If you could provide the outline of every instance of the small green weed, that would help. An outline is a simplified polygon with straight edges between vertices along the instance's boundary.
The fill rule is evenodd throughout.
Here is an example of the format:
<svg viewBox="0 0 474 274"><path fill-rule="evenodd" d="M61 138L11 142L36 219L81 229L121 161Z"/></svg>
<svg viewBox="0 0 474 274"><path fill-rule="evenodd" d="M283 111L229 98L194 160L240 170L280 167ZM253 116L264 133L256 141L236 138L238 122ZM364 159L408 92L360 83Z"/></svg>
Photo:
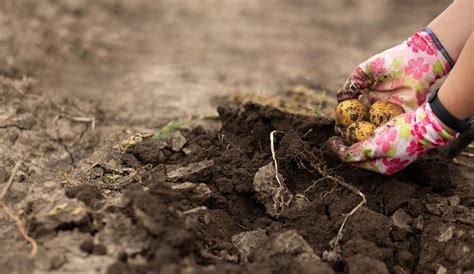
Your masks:
<svg viewBox="0 0 474 274"><path fill-rule="evenodd" d="M170 138L174 130L178 128L182 127L187 124L185 121L173 121L173 120L169 122L159 130L158 131L153 137L153 139L158 140L165 140Z"/></svg>

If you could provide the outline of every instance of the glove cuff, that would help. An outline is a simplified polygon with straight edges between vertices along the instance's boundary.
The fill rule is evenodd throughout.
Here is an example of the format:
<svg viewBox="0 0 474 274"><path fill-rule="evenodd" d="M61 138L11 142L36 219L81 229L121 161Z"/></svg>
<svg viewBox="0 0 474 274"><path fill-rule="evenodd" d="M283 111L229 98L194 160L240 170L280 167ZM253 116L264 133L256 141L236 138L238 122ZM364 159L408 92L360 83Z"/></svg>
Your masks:
<svg viewBox="0 0 474 274"><path fill-rule="evenodd" d="M450 66L451 69L453 67L455 63L451 57L438 38L432 30L426 27L422 30L422 31L426 32L431 38L432 41L435 46L438 50L444 57Z"/></svg>
<svg viewBox="0 0 474 274"><path fill-rule="evenodd" d="M438 94L439 88L432 95L429 99L429 105L434 115L444 124L453 130L457 132L463 132L467 130L471 126L473 119L471 118L460 120L450 113L445 107L439 99Z"/></svg>

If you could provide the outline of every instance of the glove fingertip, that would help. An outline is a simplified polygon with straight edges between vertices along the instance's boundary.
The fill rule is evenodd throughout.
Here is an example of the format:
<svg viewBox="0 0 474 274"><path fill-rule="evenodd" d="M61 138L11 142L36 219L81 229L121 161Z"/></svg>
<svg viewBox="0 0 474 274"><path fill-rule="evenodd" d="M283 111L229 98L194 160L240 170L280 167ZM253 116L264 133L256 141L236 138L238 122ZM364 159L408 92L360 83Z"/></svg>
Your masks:
<svg viewBox="0 0 474 274"><path fill-rule="evenodd" d="M338 136L333 136L327 140L327 144L332 151L340 158L343 159L348 147L344 142L342 138Z"/></svg>
<svg viewBox="0 0 474 274"><path fill-rule="evenodd" d="M341 90L337 93L336 100L337 98L337 102L341 102L347 100L356 98L358 95L358 93L353 91L347 90Z"/></svg>

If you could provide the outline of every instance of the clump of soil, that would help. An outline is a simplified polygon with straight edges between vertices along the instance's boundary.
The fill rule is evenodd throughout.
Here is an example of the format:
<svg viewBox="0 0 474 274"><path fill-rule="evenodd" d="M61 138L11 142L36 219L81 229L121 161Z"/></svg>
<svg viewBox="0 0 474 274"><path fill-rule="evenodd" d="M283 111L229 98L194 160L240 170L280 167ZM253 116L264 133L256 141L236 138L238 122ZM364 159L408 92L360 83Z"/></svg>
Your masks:
<svg viewBox="0 0 474 274"><path fill-rule="evenodd" d="M247 102L255 102L260 104L267 105L292 113L307 115L322 115L331 116L334 108L337 103L334 97L328 95L326 90L321 87L317 87L311 88L305 85L298 84L296 85L287 87L282 93L271 96L264 96L255 91L238 91L228 98L226 98L226 102L235 106L241 105Z"/></svg>
<svg viewBox="0 0 474 274"><path fill-rule="evenodd" d="M472 269L474 243L469 233L472 229L472 207L461 205L462 197L452 194L459 188L467 188L461 182L447 190L439 190L436 194L430 186L414 183L413 169L389 178L342 164L325 150L325 141L333 134L334 124L328 119L287 113L271 107L248 103L242 108L218 108L223 128L218 132L210 132L200 128L182 130L168 141L148 139L130 146L121 156L121 163L116 162L125 172L109 180L113 169L97 159L92 169L81 179L99 187L108 198L123 190L123 199L100 214L108 222L97 226L96 215L91 215L95 241L82 243L81 248L91 256L103 256L101 252L114 257L115 261L108 269L108 273L180 273L184 271L192 273L329 273L346 270L351 273L368 270L380 273L401 273L437 271L441 268L465 270ZM285 187L285 193L293 197L288 203L274 211L271 190L262 201L261 189L255 187L256 172L273 162L270 146L270 134L276 130L276 157L279 167L278 171ZM340 244L340 260L325 262L321 259L324 251L333 250L330 242L334 239L346 213L360 202L360 197L335 183L327 174L340 178L361 190L367 197L368 203L348 220ZM100 204L103 197L85 188L76 188L68 192L68 196ZM118 230L118 219L127 230ZM273 187L275 182L269 179L269 186ZM138 237L139 241L129 238Z"/></svg>

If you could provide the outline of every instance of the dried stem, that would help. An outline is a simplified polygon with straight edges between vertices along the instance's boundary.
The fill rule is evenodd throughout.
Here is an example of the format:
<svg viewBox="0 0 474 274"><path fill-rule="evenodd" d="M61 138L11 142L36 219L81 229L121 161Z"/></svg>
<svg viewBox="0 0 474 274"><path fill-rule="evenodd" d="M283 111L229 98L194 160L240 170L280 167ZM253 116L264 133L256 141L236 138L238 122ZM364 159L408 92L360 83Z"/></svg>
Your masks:
<svg viewBox="0 0 474 274"><path fill-rule="evenodd" d="M474 165L469 163L467 163L456 158L454 158L453 161L455 164L466 167L470 168L474 168Z"/></svg>
<svg viewBox="0 0 474 274"><path fill-rule="evenodd" d="M465 152L461 152L461 156L464 156L470 158L474 158L474 153Z"/></svg>
<svg viewBox="0 0 474 274"><path fill-rule="evenodd" d="M4 203L4 199L6 196L9 190L13 184L15 175L21 166L22 162L20 161L15 164L10 177L5 188L4 188L0 197L0 207L2 207L8 217L14 220L20 233L25 240L29 242L32 246L30 256L32 257L36 256L38 248L37 242L29 236L27 231L21 220L18 216L14 214L13 210Z"/></svg>
<svg viewBox="0 0 474 274"><path fill-rule="evenodd" d="M200 211L207 210L207 207L203 206L198 206L198 207L187 210L181 213L184 215L195 213Z"/></svg>
<svg viewBox="0 0 474 274"><path fill-rule="evenodd" d="M7 182L7 184L3 189L2 193L0 197L0 200L4 200L5 197L7 193L13 184L15 176L22 164L21 160L20 162L19 160L15 165Z"/></svg>
<svg viewBox="0 0 474 274"><path fill-rule="evenodd" d="M96 121L95 117L91 116L92 117L78 117L72 116L62 113L61 112L60 116L66 118L67 118L73 121L80 122L90 123L91 125L91 130L94 130L96 125Z"/></svg>
<svg viewBox="0 0 474 274"><path fill-rule="evenodd" d="M15 221L16 224L19 231L23 238L31 244L31 250L30 255L31 257L35 257L37 253L38 249L38 245L36 241L28 235L28 233L23 223L19 217L13 213L13 210L9 207L2 201L1 203L0 201L0 205L3 209L9 218L10 218Z"/></svg>

